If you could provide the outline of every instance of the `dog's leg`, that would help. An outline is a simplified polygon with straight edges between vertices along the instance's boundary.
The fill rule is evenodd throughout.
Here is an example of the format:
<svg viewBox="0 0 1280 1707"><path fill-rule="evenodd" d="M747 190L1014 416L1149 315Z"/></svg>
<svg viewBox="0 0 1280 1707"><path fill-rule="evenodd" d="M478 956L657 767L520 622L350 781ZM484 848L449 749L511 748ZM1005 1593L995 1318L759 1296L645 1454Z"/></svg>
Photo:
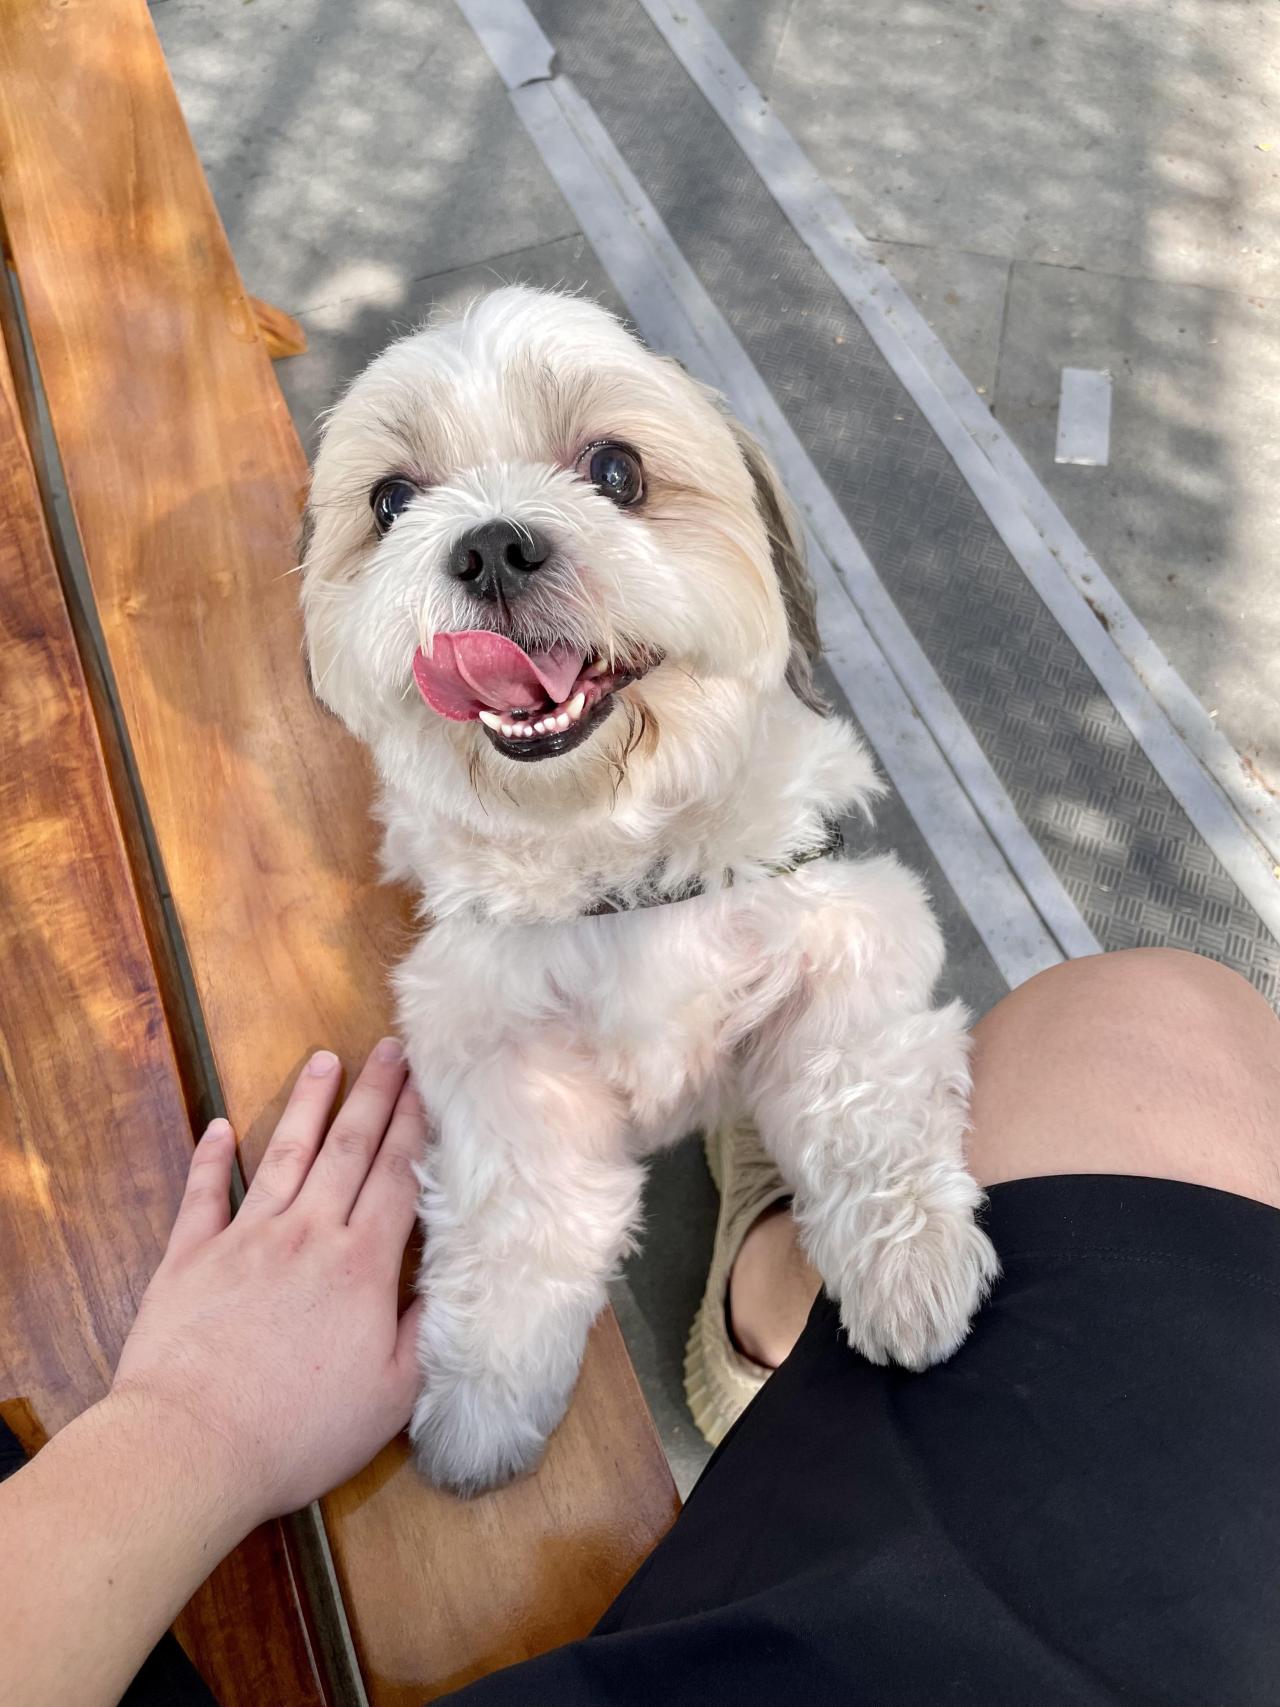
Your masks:
<svg viewBox="0 0 1280 1707"><path fill-rule="evenodd" d="M419 1467L433 1483L469 1495L504 1482L534 1466L570 1399L590 1325L606 1301L606 1282L638 1218L643 1169L626 1154L624 1120L607 1088L591 1080L580 1059L527 1047L506 1052L452 1084L439 1112L439 1132L423 1171L424 1258L418 1287L426 1300L418 1347L424 1385L410 1428Z"/></svg>
<svg viewBox="0 0 1280 1707"><path fill-rule="evenodd" d="M929 999L943 960L940 933L918 881L889 858L848 866L805 923L798 979L791 999L766 1028L746 1061L748 1093L762 1136L795 1194L794 1211L808 1254L839 1307L849 1340L870 1359L920 1369L947 1357L958 1347L998 1268L994 1251L973 1217L983 1195L967 1171L963 1150L968 1088L966 1013L959 1002L933 1009Z"/></svg>

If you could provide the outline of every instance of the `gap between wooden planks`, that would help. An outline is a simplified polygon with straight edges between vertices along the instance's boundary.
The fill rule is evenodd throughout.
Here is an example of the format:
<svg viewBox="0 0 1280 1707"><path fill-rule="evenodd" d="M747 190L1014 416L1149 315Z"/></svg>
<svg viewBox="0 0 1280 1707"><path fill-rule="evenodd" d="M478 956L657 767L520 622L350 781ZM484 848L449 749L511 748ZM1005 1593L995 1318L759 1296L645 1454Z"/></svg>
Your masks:
<svg viewBox="0 0 1280 1707"><path fill-rule="evenodd" d="M304 673L291 567L306 466L188 136L143 0L10 0L0 52L0 200L129 737L198 993L222 1091L251 1172L289 1083L310 1049L328 1044L353 1066L389 1023L384 971L408 938L403 900L376 884L365 758L311 697ZM364 1683L376 1707L403 1707L585 1630L671 1522L676 1504L669 1473L610 1313L595 1329L577 1398L537 1477L467 1505L423 1487L394 1446L323 1510Z"/></svg>

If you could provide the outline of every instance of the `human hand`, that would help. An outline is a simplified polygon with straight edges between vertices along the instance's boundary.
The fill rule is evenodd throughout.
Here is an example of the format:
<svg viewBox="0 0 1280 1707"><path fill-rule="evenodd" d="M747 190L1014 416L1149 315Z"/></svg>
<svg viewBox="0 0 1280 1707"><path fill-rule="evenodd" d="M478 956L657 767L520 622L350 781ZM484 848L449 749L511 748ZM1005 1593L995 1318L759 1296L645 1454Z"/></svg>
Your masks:
<svg viewBox="0 0 1280 1707"><path fill-rule="evenodd" d="M203 1479L218 1478L230 1526L244 1532L269 1517L299 1508L361 1469L408 1420L419 1380L413 1353L418 1305L397 1318L397 1295L402 1256L414 1223L417 1190L413 1167L426 1145L426 1126L398 1044L386 1039L371 1056L325 1136L340 1079L338 1059L322 1050L303 1069L237 1214L230 1216L229 1191L235 1145L229 1123L215 1120L196 1147L183 1200L167 1248L123 1349L108 1403L144 1408L196 1458Z"/></svg>

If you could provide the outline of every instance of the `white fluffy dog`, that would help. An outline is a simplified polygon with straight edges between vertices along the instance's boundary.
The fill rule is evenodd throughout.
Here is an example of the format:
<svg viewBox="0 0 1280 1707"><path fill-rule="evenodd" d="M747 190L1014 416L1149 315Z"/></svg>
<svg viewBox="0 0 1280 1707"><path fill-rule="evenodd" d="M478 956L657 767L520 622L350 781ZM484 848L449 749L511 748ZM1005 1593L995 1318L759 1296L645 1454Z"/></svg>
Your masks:
<svg viewBox="0 0 1280 1707"><path fill-rule="evenodd" d="M922 884L891 857L833 858L832 827L844 813L864 813L881 786L855 733L821 706L810 677L818 640L794 523L767 461L708 391L585 299L507 287L394 344L358 378L330 415L314 470L301 593L316 691L373 752L381 783L387 872L416 884L432 923L394 977L411 1068L439 1135L423 1162L422 1393L411 1426L420 1466L434 1482L471 1493L533 1467L570 1399L588 1330L639 1221L645 1157L694 1129L747 1108L794 1193L794 1216L852 1343L869 1358L919 1368L948 1356L961 1341L996 1269L963 1155L968 1077L964 1010L930 1003L943 955Z"/></svg>

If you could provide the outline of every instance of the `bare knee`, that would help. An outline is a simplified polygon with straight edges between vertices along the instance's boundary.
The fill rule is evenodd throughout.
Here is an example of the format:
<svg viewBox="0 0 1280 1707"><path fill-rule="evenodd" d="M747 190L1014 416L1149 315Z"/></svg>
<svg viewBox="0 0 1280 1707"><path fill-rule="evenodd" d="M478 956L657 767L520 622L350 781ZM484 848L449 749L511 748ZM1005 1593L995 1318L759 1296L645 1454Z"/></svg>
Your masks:
<svg viewBox="0 0 1280 1707"><path fill-rule="evenodd" d="M1190 1180L1280 1204L1280 1023L1266 1002L1243 978L1217 963L1175 950L1150 948L1073 961L1037 976L997 1005L975 1029L972 1164L983 1183L1031 1175L1080 1172L1134 1173Z"/></svg>
<svg viewBox="0 0 1280 1707"><path fill-rule="evenodd" d="M1102 954L1062 963L1026 982L993 1009L975 1030L978 1039L1016 1027L1020 1031L1043 1029L1058 1037L1086 1032L1090 1045L1106 1046L1108 1039L1124 1039L1126 1045L1165 1051L1172 1035L1191 1026L1229 1048L1245 1029L1248 1055L1259 1031L1276 1048L1276 1017L1265 1000L1239 973L1203 956L1171 948L1157 947ZM1186 1060L1190 1071L1205 1058L1199 1051L1192 1051Z"/></svg>

